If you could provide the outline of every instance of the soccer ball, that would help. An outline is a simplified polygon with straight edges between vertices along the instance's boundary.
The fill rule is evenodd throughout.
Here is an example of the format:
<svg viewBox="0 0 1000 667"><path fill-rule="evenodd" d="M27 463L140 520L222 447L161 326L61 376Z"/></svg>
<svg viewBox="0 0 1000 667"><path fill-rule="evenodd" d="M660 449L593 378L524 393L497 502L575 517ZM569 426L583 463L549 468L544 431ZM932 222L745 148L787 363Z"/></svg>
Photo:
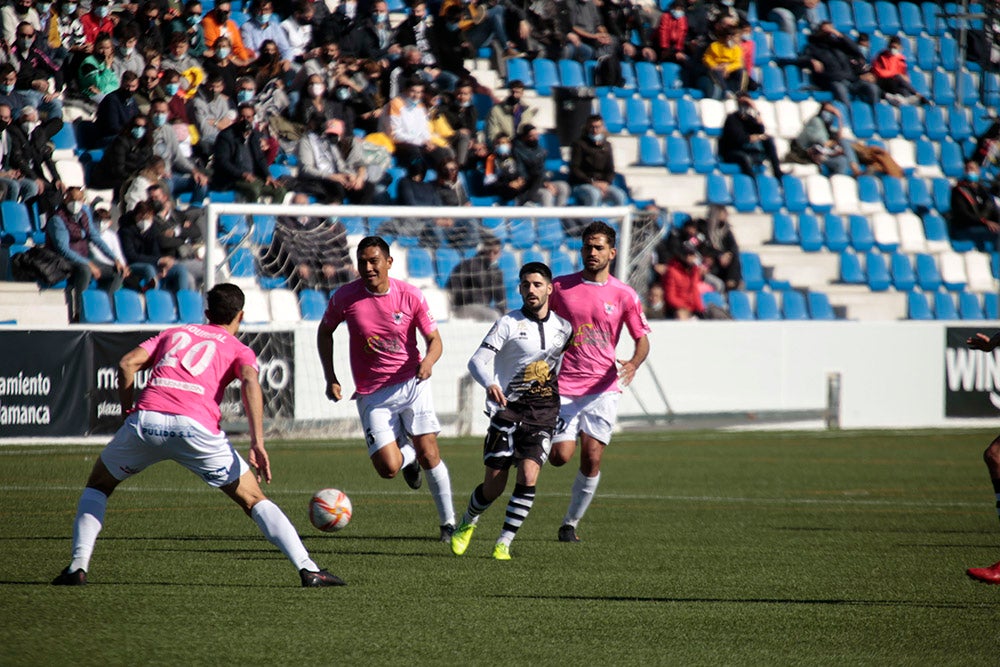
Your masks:
<svg viewBox="0 0 1000 667"><path fill-rule="evenodd" d="M325 532L335 532L347 526L352 516L352 504L347 495L338 489L327 488L316 492L311 499L309 505L309 514L311 523L318 529Z"/></svg>

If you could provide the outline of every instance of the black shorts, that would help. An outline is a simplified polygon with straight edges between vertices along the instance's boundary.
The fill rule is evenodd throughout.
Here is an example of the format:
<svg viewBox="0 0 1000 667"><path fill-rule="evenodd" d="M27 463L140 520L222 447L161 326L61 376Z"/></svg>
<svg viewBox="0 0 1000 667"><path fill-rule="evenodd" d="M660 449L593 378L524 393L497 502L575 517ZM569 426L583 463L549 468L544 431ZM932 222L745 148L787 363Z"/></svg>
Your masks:
<svg viewBox="0 0 1000 667"><path fill-rule="evenodd" d="M503 470L522 460L533 460L542 466L547 459L551 446L552 430L534 425L509 421L495 416L491 422L484 441L484 465L490 469Z"/></svg>

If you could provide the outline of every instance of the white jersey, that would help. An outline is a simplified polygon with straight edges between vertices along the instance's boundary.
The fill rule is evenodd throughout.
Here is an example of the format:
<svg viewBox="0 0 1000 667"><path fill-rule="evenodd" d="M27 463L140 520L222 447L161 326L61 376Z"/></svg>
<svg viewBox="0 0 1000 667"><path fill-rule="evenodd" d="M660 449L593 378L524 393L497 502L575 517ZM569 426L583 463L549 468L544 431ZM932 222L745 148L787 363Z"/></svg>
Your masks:
<svg viewBox="0 0 1000 667"><path fill-rule="evenodd" d="M530 404L558 402L557 370L564 350L572 334L570 323L550 310L546 318L539 320L519 309L510 311L496 321L469 362L469 369L475 380L485 387L495 384L501 387L508 402ZM492 416L500 407L488 400L488 411Z"/></svg>

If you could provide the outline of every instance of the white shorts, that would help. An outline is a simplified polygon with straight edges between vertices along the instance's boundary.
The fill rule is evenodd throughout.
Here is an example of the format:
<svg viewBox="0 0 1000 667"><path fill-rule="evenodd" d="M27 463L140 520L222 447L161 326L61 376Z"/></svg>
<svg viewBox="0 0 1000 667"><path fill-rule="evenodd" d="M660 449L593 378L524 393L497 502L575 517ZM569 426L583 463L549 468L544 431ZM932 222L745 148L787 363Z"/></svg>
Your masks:
<svg viewBox="0 0 1000 667"><path fill-rule="evenodd" d="M578 433L582 432L607 445L610 441L616 420L620 394L615 391L597 394L574 397L560 396L560 411L553 442L563 442L576 439Z"/></svg>
<svg viewBox="0 0 1000 667"><path fill-rule="evenodd" d="M371 394L359 396L357 400L357 407L368 447L369 457L382 448L394 442L401 444L409 440L409 436L440 432L440 425L434 409L430 384L414 378L405 382L384 387Z"/></svg>
<svg viewBox="0 0 1000 667"><path fill-rule="evenodd" d="M236 451L223 433L213 434L198 422L185 416L140 410L131 414L100 455L110 473L120 482L163 460L173 460L198 475L210 486L221 487L236 481L251 468Z"/></svg>

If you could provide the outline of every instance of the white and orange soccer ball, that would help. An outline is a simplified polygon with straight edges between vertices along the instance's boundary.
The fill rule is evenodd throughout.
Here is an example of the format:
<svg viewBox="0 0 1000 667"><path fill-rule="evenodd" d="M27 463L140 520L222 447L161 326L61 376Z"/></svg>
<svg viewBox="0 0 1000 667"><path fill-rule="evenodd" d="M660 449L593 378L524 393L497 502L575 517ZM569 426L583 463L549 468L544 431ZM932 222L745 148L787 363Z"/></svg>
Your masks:
<svg viewBox="0 0 1000 667"><path fill-rule="evenodd" d="M351 519L352 513L352 504L348 496L342 491L332 488L326 488L316 492L311 499L309 505L309 514L311 523L318 529L325 532L337 532L347 526Z"/></svg>

